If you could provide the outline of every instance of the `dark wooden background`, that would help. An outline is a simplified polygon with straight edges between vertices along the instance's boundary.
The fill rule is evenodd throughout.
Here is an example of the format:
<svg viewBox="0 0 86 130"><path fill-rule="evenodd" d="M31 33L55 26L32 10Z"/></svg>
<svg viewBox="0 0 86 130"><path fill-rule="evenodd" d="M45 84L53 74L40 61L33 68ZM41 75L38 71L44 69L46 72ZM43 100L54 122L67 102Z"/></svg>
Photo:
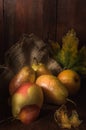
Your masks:
<svg viewBox="0 0 86 130"><path fill-rule="evenodd" d="M56 40L60 42L62 37L69 29L74 28L77 34L77 35L80 39L80 44L85 44L86 40L86 0L43 0L0 0L0 62L4 61L3 60L3 58L1 58L6 50L13 44L18 40L23 33L29 33L27 34L33 33L45 40L49 38L49 39Z"/></svg>
<svg viewBox="0 0 86 130"><path fill-rule="evenodd" d="M69 29L74 28L80 40L80 45L86 45L86 0L0 0L0 64L4 63L3 62L3 58L4 54L9 47L17 42L23 33L34 33L38 36L44 40L50 39L53 40L57 41L61 43L61 39L62 37ZM55 130L59 129L53 120L51 115L48 112L48 117L45 112L45 116L40 120L40 119L29 127L30 126L22 126L24 125L18 123L12 122L12 124L0 127L0 130L7 130L7 129L11 130L16 129L14 130L21 129L26 129L31 130L35 129L44 130L50 129L48 130ZM85 124L80 127L80 130L85 130L86 128L86 114L85 109L86 103L83 103L84 99L85 101L86 96L85 91L86 93L86 88L85 86L86 82L83 82L83 93L81 90L81 97L79 94L76 99L77 100L78 100L80 104L79 106L83 106L84 107L80 107L81 116L85 119L84 123ZM7 104L0 104L0 110L2 114L2 118L0 114L0 119L4 119L4 117L8 115L6 109L7 111ZM2 113L1 109L3 111L5 107L5 111ZM51 119L50 122L47 120ZM51 111L50 107L49 110Z"/></svg>

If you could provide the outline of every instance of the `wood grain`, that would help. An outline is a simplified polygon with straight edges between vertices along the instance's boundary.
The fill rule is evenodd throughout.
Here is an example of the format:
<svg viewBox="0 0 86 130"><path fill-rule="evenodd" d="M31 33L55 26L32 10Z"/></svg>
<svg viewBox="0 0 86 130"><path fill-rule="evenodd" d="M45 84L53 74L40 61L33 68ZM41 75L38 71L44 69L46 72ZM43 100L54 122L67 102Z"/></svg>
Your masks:
<svg viewBox="0 0 86 130"><path fill-rule="evenodd" d="M61 42L61 39L64 34L70 29L72 28L75 29L76 32L78 37L79 37L80 41L80 44L85 45L86 39L85 37L86 33L86 11L85 7L86 5L86 1L84 0L81 3L81 0L58 0L57 9L57 40Z"/></svg>
<svg viewBox="0 0 86 130"><path fill-rule="evenodd" d="M25 0L18 0L20 1L16 1L16 9L15 14L16 16L15 21L16 29L15 27L15 32L19 32L16 34L16 37L18 37L22 35L22 33L35 33L37 35L42 36L43 22L42 13L43 15L43 3L42 5L43 0L39 0L33 1L35 0L31 0L27 1L29 0L23 1Z"/></svg>
<svg viewBox="0 0 86 130"><path fill-rule="evenodd" d="M57 0L51 1L53 0L44 0L43 5L43 39L47 39L56 40L56 33L57 27L56 29L57 24L56 26L57 22L57 18L56 15L57 17L56 13L57 5Z"/></svg>
<svg viewBox="0 0 86 130"><path fill-rule="evenodd" d="M3 0L0 0L0 57L4 56L3 55L3 51L4 45L3 47L4 40L3 42L4 36L4 35L3 32L4 34L3 27L4 29L3 18L3 11L4 13L3 6ZM2 60L1 58L0 63L2 63L3 59Z"/></svg>
<svg viewBox="0 0 86 130"><path fill-rule="evenodd" d="M86 28L85 30L86 24L86 11L85 7L86 5L86 1L84 0L83 1L77 0L53 0L55 1L49 0L35 0L37 1L31 0L11 0L13 1L7 0L1 0L0 3L0 22L1 20L0 29L0 40L3 46L1 51L3 51L3 53L13 44L17 41L18 41L22 34L25 33L34 33L38 36L45 40L48 39L56 40L61 41L62 36L66 33L69 29L74 28L77 34L80 39L80 44L85 44L86 40Z"/></svg>
<svg viewBox="0 0 86 130"><path fill-rule="evenodd" d="M15 0L9 1L11 0L4 0L4 46L6 51L13 43L14 45L15 39L14 41L15 37L14 38L15 35L14 29L15 27L14 23L15 19L15 15L14 11L15 7Z"/></svg>

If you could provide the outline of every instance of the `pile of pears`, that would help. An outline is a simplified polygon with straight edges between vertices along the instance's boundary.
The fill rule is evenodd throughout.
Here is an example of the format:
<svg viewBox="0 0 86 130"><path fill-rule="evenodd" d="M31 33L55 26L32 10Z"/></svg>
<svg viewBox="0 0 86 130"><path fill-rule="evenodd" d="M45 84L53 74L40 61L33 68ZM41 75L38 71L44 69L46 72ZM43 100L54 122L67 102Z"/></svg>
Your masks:
<svg viewBox="0 0 86 130"><path fill-rule="evenodd" d="M70 91L69 90L64 83L65 82L62 82L60 77L61 71L59 74L55 75L53 75L49 69L42 63L34 63L30 66L25 66L21 68L18 72L12 79L9 84L9 91L11 99L11 102L12 114L14 118L19 120L23 123L25 124L29 124L36 120L39 117L41 109L42 108L44 103L48 103L54 105L61 105L65 103L66 103L67 100L69 95L70 95ZM72 71L71 69L70 71ZM77 73L76 75L78 75Z"/></svg>

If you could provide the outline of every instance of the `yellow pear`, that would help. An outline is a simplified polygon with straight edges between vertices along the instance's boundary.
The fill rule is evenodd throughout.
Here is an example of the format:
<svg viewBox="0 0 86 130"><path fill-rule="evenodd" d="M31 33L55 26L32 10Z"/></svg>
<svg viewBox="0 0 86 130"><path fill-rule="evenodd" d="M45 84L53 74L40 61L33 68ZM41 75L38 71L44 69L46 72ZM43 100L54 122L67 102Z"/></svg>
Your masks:
<svg viewBox="0 0 86 130"><path fill-rule="evenodd" d="M52 75L41 75L43 76L39 76L36 81L36 84L40 86L41 87L42 87L44 93L45 101L52 104L57 104L55 105L59 104L58 105L62 104L66 102L66 99L68 95L68 92L66 88L57 78L58 77L56 77Z"/></svg>
<svg viewBox="0 0 86 130"><path fill-rule="evenodd" d="M58 74L57 78L63 83L68 90L69 94L72 95L76 94L80 88L80 77L78 73L72 70L68 69L66 70L64 70Z"/></svg>

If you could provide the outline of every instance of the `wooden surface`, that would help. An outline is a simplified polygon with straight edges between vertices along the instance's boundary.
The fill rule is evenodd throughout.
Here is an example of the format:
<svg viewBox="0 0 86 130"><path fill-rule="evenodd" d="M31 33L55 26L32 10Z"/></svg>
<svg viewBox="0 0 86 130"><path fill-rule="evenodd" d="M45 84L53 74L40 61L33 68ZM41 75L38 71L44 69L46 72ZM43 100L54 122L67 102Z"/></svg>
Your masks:
<svg viewBox="0 0 86 130"><path fill-rule="evenodd" d="M18 129L25 130L49 130L47 129L52 130L64 130L60 128L56 123L54 119L54 114L55 112L60 106L51 105L47 104L48 105L43 105L43 107L42 108L39 116L38 119L29 125L25 125L20 122L21 121L15 120L7 120L11 115L11 107L7 107L9 106L7 102L7 98L5 99L4 100L4 104L3 102L0 106L0 130L20 130ZM70 130L86 130L86 102L85 104L86 96L86 81L84 81L86 80L82 81L82 85L80 90L77 95L73 96L71 99L76 102L77 106L76 108L73 104L69 103L67 103L67 105L69 108L68 110L70 111L72 109L76 109L79 115L79 119L84 121L82 123L78 128L73 128Z"/></svg>
<svg viewBox="0 0 86 130"><path fill-rule="evenodd" d="M66 130L61 128L56 124L56 123L54 119L54 114L57 109L58 109L58 105L57 107L55 106L49 106L48 104L48 106L42 109L40 115L38 119L29 125L25 125L20 122L21 121L15 120L5 121L4 123L0 124L0 130L17 130L21 129L22 130L49 130L47 129L52 130ZM83 120L82 124L77 128L71 128L71 130L86 130L86 107L84 107L84 108L79 105L81 104L79 104L78 108L77 108L79 116L80 119Z"/></svg>

